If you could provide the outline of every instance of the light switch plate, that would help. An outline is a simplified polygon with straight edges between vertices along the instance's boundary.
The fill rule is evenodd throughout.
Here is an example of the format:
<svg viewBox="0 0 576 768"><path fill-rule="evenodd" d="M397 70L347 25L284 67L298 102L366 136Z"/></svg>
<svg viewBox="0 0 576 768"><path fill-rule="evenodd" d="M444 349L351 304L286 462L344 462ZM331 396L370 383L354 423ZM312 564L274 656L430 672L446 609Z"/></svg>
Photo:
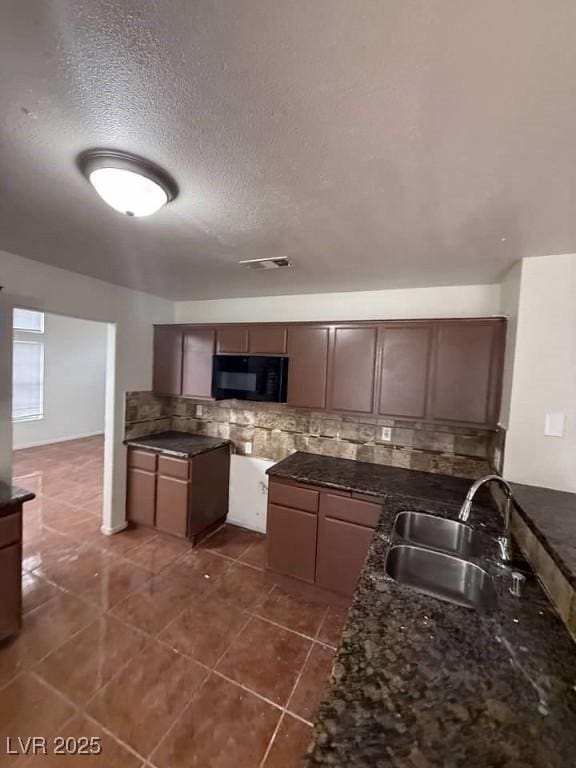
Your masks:
<svg viewBox="0 0 576 768"><path fill-rule="evenodd" d="M392 435L392 429L389 427L382 427L381 430L381 440L383 441L387 441L387 442L391 441Z"/></svg>
<svg viewBox="0 0 576 768"><path fill-rule="evenodd" d="M196 416L202 416L203 414L203 406L201 405L197 405L196 408Z"/></svg>
<svg viewBox="0 0 576 768"><path fill-rule="evenodd" d="M546 414L545 421L545 426L544 433L546 436L563 437L565 430L565 414L561 412L551 412Z"/></svg>
<svg viewBox="0 0 576 768"><path fill-rule="evenodd" d="M246 455L250 455L252 452L252 443L250 442L245 442L244 445L244 454Z"/></svg>

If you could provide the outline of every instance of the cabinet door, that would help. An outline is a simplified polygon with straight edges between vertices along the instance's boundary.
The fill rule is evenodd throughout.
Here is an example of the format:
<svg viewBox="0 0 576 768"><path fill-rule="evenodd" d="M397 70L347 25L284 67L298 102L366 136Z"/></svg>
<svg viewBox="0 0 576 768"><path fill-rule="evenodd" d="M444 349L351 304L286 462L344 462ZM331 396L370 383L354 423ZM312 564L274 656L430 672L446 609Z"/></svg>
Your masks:
<svg viewBox="0 0 576 768"><path fill-rule="evenodd" d="M183 333L182 328L173 326L154 326L153 362L153 391L158 394L165 395L182 395L182 355Z"/></svg>
<svg viewBox="0 0 576 768"><path fill-rule="evenodd" d="M127 518L132 522L149 526L154 526L155 518L156 473L134 467L129 467L127 477Z"/></svg>
<svg viewBox="0 0 576 768"><path fill-rule="evenodd" d="M268 504L267 531L268 563L270 569L278 573L290 576L312 583L315 579L316 558L317 514L294 509L290 509L274 504Z"/></svg>
<svg viewBox="0 0 576 768"><path fill-rule="evenodd" d="M156 507L156 528L164 532L181 537L186 537L188 524L188 506L190 485L187 481L159 474L157 480Z"/></svg>
<svg viewBox="0 0 576 768"><path fill-rule="evenodd" d="M249 353L255 354L282 355L286 353L286 328L279 326L250 326L249 331Z"/></svg>
<svg viewBox="0 0 576 768"><path fill-rule="evenodd" d="M500 405L502 357L505 323L500 320L437 323L436 340L430 398L430 417L437 420L462 422L485 426L496 427Z"/></svg>
<svg viewBox="0 0 576 768"><path fill-rule="evenodd" d="M351 596L355 588L374 534L374 529L337 519L331 518L321 514L318 526L318 537L316 571L316 584L320 587L347 596Z"/></svg>
<svg viewBox="0 0 576 768"><path fill-rule="evenodd" d="M374 408L374 387L378 328L374 327L341 326L334 328L332 342L329 387L329 410L372 413Z"/></svg>
<svg viewBox="0 0 576 768"><path fill-rule="evenodd" d="M194 542L200 539L210 530L223 523L228 513L230 458L230 447L225 445L221 448L212 450L194 457L191 461L191 477L188 534L188 538Z"/></svg>
<svg viewBox="0 0 576 768"><path fill-rule="evenodd" d="M297 407L306 407L322 409L326 407L326 396L329 338L329 328L313 326L295 326L288 328L287 337L287 350L289 358L288 369L288 381L287 404Z"/></svg>
<svg viewBox="0 0 576 768"><path fill-rule="evenodd" d="M411 325L391 325L380 328L380 379L378 413L387 416L405 418L424 419L426 415L426 408L429 373L429 365L433 327L432 323Z"/></svg>
<svg viewBox="0 0 576 768"><path fill-rule="evenodd" d="M21 590L21 542L4 548L0 549L0 640L15 634L21 628L22 605Z"/></svg>
<svg viewBox="0 0 576 768"><path fill-rule="evenodd" d="M183 379L182 394L189 397L210 398L212 389L212 374L215 339L215 329L188 329L184 332L183 343Z"/></svg>
<svg viewBox="0 0 576 768"><path fill-rule="evenodd" d="M229 327L224 326L217 329L217 353L244 353L248 352L248 327L233 326Z"/></svg>

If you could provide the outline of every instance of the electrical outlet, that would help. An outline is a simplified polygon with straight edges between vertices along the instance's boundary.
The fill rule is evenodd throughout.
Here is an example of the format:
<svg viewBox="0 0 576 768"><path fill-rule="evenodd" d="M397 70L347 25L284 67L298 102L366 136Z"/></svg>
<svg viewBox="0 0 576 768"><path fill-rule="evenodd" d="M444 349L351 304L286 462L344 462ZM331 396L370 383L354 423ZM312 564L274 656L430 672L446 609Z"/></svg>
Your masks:
<svg viewBox="0 0 576 768"><path fill-rule="evenodd" d="M201 417L203 414L203 406L201 405L197 405L196 408L196 416Z"/></svg>
<svg viewBox="0 0 576 768"><path fill-rule="evenodd" d="M246 455L250 455L252 452L252 443L250 442L245 442L244 445L244 454Z"/></svg>
<svg viewBox="0 0 576 768"><path fill-rule="evenodd" d="M382 427L381 430L381 440L383 441L387 441L387 442L391 441L392 435L392 429L389 427Z"/></svg>

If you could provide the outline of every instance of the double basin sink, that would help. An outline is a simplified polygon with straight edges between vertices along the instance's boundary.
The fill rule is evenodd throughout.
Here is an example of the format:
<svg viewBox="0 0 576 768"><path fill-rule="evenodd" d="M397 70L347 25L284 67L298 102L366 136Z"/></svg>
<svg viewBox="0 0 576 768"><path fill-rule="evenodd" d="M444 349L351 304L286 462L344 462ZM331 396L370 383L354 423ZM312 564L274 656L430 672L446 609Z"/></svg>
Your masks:
<svg viewBox="0 0 576 768"><path fill-rule="evenodd" d="M489 573L469 559L481 556L483 549L482 536L463 523L424 513L405 511L398 514L393 525L392 540L385 562L386 573L394 580L425 594L466 607L488 611L497 608L497 595L493 580Z"/></svg>

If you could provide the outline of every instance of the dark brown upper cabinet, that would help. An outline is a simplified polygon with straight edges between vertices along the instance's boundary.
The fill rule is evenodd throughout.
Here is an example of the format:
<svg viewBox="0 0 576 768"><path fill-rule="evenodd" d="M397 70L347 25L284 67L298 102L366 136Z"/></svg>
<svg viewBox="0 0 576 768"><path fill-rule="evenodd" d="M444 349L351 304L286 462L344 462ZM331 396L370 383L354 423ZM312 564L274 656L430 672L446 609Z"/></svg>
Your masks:
<svg viewBox="0 0 576 768"><path fill-rule="evenodd" d="M237 354L287 355L289 359L287 403L291 406L355 414L372 414L393 418L494 428L498 422L506 322L501 317L473 320L435 320L268 325L260 324L237 326L156 326L154 332L154 389L156 393L210 399L213 358L214 353Z"/></svg>
<svg viewBox="0 0 576 768"><path fill-rule="evenodd" d="M184 331L183 338L182 394L188 397L207 398L211 396L213 359L216 333L213 328L197 328L189 327Z"/></svg>
<svg viewBox="0 0 576 768"><path fill-rule="evenodd" d="M505 331L505 320L496 319L492 320L448 321L436 324L429 390L428 419L446 422L460 422L487 427L496 427L499 415Z"/></svg>
<svg viewBox="0 0 576 768"><path fill-rule="evenodd" d="M287 332L285 326L249 326L249 350L250 354L282 355L286 354L286 338Z"/></svg>
<svg viewBox="0 0 576 768"><path fill-rule="evenodd" d="M288 370L288 381L287 404L297 407L306 407L322 409L326 408L326 396L328 371L329 327L313 326L289 326L287 332L287 352L289 357Z"/></svg>
<svg viewBox="0 0 576 768"><path fill-rule="evenodd" d="M183 344L183 331L180 326L154 326L153 361L153 392L162 395L173 395L177 396L182 394L182 366Z"/></svg>
<svg viewBox="0 0 576 768"><path fill-rule="evenodd" d="M380 350L379 367L379 395L377 409L378 414L393 417L412 419L426 419L426 412L429 372L433 335L433 325L429 323L407 324L396 323L381 327L379 343Z"/></svg>
<svg viewBox="0 0 576 768"><path fill-rule="evenodd" d="M241 354L248 352L248 328L244 326L217 327L217 353L220 354L230 353Z"/></svg>
<svg viewBox="0 0 576 768"><path fill-rule="evenodd" d="M374 392L378 331L378 326L359 326L349 325L333 327L329 370L328 405L329 410L363 413L372 413L374 409Z"/></svg>

